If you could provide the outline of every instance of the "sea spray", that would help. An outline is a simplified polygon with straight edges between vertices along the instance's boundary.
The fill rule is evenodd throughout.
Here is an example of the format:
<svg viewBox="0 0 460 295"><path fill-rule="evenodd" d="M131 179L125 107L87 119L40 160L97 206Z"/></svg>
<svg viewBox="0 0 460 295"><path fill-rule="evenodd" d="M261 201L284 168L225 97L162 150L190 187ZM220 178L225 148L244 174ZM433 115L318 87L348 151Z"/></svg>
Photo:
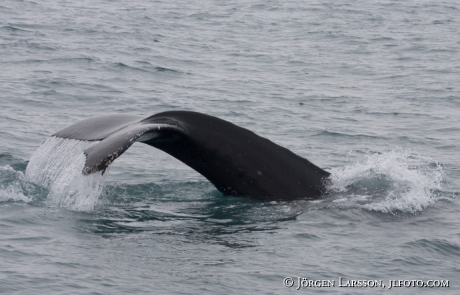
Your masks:
<svg viewBox="0 0 460 295"><path fill-rule="evenodd" d="M32 202L33 198L29 196L29 192L36 193L34 189L34 185L25 180L23 172L14 170L11 166L7 165L0 167L0 202L9 201L19 201L27 203Z"/></svg>
<svg viewBox="0 0 460 295"><path fill-rule="evenodd" d="M79 211L89 211L93 210L99 196L102 192L104 183L108 173L108 168L103 175L99 172L88 175L83 175L82 172L85 162L84 150L97 142L92 142L54 137L50 137L40 146L32 156L26 170L26 176L29 180L46 188L49 190L47 200L50 204Z"/></svg>
<svg viewBox="0 0 460 295"><path fill-rule="evenodd" d="M389 152L369 154L364 161L341 167L331 169L331 180L330 191L344 196L344 198L336 199L334 203L349 203L352 207L356 206L369 210L395 214L396 212L413 213L419 212L432 205L438 200L437 191L441 190L444 173L444 168L438 163L429 158L407 150L394 150Z"/></svg>

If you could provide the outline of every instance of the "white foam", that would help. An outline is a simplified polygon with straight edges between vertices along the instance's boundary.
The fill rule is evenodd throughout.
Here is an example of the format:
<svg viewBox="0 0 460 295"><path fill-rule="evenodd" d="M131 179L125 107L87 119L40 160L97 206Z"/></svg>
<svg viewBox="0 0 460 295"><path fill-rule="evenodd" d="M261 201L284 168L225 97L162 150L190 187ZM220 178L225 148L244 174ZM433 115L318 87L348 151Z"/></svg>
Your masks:
<svg viewBox="0 0 460 295"><path fill-rule="evenodd" d="M436 192L441 189L444 171L441 165L430 158L414 153L409 150L395 150L387 152L367 155L365 161L356 163L343 167L330 169L332 182L329 189L334 192L345 195L344 202L354 202L354 205L369 210L391 213L401 212L408 213L416 213L434 204L439 198Z"/></svg>
<svg viewBox="0 0 460 295"><path fill-rule="evenodd" d="M83 175L82 172L85 162L85 156L83 151L97 142L91 142L53 137L49 137L37 150L32 156L26 170L26 177L31 181L49 189L47 200L50 204L67 208L79 211L89 211L93 210L99 196L102 192L104 183L108 173L108 168L103 175L99 172L88 175Z"/></svg>
<svg viewBox="0 0 460 295"><path fill-rule="evenodd" d="M26 195L22 186L27 183L24 178L25 178L23 173L19 171L14 170L10 165L0 167L0 173L2 180L0 184L0 202L7 201L21 201L27 203L32 201L32 198L27 196Z"/></svg>

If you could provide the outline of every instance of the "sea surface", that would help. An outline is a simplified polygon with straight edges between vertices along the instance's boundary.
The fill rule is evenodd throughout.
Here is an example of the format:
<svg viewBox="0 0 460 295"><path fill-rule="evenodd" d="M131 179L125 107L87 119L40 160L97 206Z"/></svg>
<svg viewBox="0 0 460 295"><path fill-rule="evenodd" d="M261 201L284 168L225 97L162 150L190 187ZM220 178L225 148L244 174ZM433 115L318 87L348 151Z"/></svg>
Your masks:
<svg viewBox="0 0 460 295"><path fill-rule="evenodd" d="M0 294L452 294L460 294L460 1L423 0L291 1L287 0L175 1L129 1L1 0L0 7ZM149 116L166 110L192 110L214 115L249 129L285 147L332 173L329 191L322 199L263 202L245 197L224 196L200 174L159 150L137 143L112 164L107 174L86 177L81 174L84 149L90 143L50 138L52 134L82 119L109 113ZM361 286L339 286L353 281L361 281Z"/></svg>

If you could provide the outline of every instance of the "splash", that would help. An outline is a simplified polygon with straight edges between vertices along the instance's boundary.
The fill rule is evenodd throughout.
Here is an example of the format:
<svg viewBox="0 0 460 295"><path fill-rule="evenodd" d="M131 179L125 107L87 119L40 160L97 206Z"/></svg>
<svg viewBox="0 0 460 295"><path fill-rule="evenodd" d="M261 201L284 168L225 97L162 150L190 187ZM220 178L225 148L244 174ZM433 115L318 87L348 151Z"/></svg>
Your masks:
<svg viewBox="0 0 460 295"><path fill-rule="evenodd" d="M89 175L83 175L82 172L85 162L85 156L83 151L97 142L91 142L60 138L56 137L49 137L37 150L32 156L26 170L26 177L31 181L49 189L47 200L50 204L78 211L89 211L93 210L99 196L102 192L104 183L109 171L107 169L103 176L100 172Z"/></svg>
<svg viewBox="0 0 460 295"><path fill-rule="evenodd" d="M432 205L440 198L437 192L441 190L444 173L444 169L441 165L430 158L419 155L408 150L398 150L382 153L378 153L367 155L365 161L343 167L331 169L331 184L329 189L333 192L344 196L334 202L351 203L368 210L394 214L398 212L409 213L417 213Z"/></svg>
<svg viewBox="0 0 460 295"><path fill-rule="evenodd" d="M32 186L26 181L23 173L19 171L14 170L11 166L8 165L0 167L0 202L9 201L16 201L28 203L34 200L28 196L28 192L30 191Z"/></svg>

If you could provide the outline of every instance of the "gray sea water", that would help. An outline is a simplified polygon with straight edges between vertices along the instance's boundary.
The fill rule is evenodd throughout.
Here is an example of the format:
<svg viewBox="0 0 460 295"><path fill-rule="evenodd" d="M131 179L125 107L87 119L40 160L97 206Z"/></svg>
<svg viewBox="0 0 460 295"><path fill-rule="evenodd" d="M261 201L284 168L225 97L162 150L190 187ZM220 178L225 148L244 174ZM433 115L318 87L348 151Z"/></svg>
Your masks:
<svg viewBox="0 0 460 295"><path fill-rule="evenodd" d="M460 148L460 2L452 0L288 1L237 0L233 1L127 1L3 0L0 4L0 268L0 293L9 294L348 294L460 294ZM85 143L49 139L50 135L84 118L109 113L123 113L149 116L165 110L193 110L215 115L251 130L287 148L332 173L332 183L326 196L318 201L261 202L247 198L222 196L206 179L177 160L153 148L138 143L116 161L104 177L85 178L79 172ZM353 280L381 282L386 286L352 287L338 286L342 277L342 283ZM311 285L298 289L298 279L334 281L334 286ZM286 287L287 278L293 279L294 287Z"/></svg>

